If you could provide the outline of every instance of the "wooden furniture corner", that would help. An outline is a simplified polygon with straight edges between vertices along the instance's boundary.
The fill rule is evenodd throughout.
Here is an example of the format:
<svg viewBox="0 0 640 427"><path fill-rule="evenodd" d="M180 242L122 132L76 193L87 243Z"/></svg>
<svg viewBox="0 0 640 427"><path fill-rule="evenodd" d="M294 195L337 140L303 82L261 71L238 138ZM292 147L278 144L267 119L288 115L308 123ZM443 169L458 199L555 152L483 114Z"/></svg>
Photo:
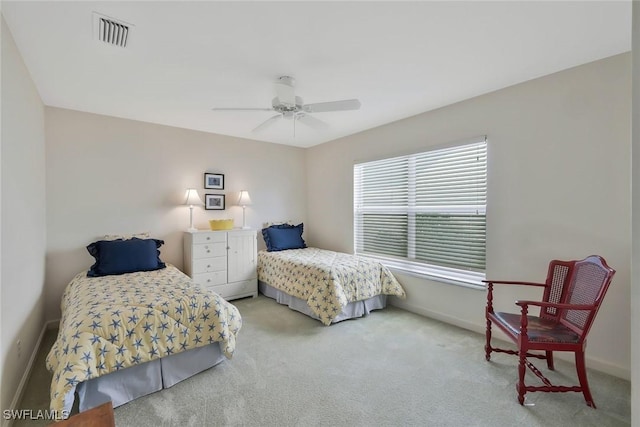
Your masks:
<svg viewBox="0 0 640 427"><path fill-rule="evenodd" d="M74 415L65 420L50 425L52 426L57 427L115 427L114 412L111 400L110 401L96 407Z"/></svg>

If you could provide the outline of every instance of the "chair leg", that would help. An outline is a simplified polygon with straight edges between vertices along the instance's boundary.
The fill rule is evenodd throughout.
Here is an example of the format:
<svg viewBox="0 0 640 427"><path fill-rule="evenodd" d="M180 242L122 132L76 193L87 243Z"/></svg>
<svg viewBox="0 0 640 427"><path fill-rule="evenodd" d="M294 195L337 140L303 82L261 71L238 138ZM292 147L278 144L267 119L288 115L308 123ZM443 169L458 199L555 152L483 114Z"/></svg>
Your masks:
<svg viewBox="0 0 640 427"><path fill-rule="evenodd" d="M579 381L584 397L586 401L587 405L595 409L596 407L591 394L587 378L584 356L584 351L577 351L575 354L576 368Z"/></svg>
<svg viewBox="0 0 640 427"><path fill-rule="evenodd" d="M487 318L486 323L486 336L485 353L485 357L486 361L489 361L491 356L492 349L491 344L491 325L492 325L491 321Z"/></svg>
<svg viewBox="0 0 640 427"><path fill-rule="evenodd" d="M546 351L546 357L548 369L553 371L555 369L554 366L553 352L551 351Z"/></svg>
<svg viewBox="0 0 640 427"><path fill-rule="evenodd" d="M519 350L519 356L518 373L519 377L518 382L516 387L518 394L518 402L522 405L524 405L525 392L526 393L524 380L526 371L526 367L525 363L526 359L526 350L521 348Z"/></svg>

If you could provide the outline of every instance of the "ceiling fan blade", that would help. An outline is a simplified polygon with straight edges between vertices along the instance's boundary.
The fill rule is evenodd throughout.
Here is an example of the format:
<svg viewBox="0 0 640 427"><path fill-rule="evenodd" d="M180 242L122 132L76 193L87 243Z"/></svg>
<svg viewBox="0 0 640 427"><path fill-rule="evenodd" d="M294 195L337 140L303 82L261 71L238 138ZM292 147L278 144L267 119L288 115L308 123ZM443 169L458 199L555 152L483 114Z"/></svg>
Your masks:
<svg viewBox="0 0 640 427"><path fill-rule="evenodd" d="M289 106L294 106L295 104L294 81L292 77L286 76L282 76L275 84L276 93L280 103Z"/></svg>
<svg viewBox="0 0 640 427"><path fill-rule="evenodd" d="M307 104L303 106L303 110L310 113L335 111L356 110L360 108L361 104L358 99L350 99L348 100L344 100L328 102L311 104Z"/></svg>
<svg viewBox="0 0 640 427"><path fill-rule="evenodd" d="M282 118L282 114L278 114L271 117L265 121L260 124L251 131L253 132L257 132L263 130L273 124L277 119Z"/></svg>
<svg viewBox="0 0 640 427"><path fill-rule="evenodd" d="M303 114L305 115L298 115L297 120L314 129L319 130L324 130L328 128L329 126L327 123L309 115Z"/></svg>
<svg viewBox="0 0 640 427"><path fill-rule="evenodd" d="M273 108L214 108L216 107L212 108L213 111L273 111Z"/></svg>

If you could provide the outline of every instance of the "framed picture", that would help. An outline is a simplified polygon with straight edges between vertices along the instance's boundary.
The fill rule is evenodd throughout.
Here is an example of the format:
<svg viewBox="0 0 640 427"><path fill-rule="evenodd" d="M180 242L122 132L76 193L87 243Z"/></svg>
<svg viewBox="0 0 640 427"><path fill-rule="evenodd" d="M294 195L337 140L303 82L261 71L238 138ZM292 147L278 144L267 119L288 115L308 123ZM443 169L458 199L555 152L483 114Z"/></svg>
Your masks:
<svg viewBox="0 0 640 427"><path fill-rule="evenodd" d="M205 194L205 210L225 210L225 195L217 194Z"/></svg>
<svg viewBox="0 0 640 427"><path fill-rule="evenodd" d="M208 173L204 173L204 189L217 189L221 190L224 189L224 175L222 174Z"/></svg>

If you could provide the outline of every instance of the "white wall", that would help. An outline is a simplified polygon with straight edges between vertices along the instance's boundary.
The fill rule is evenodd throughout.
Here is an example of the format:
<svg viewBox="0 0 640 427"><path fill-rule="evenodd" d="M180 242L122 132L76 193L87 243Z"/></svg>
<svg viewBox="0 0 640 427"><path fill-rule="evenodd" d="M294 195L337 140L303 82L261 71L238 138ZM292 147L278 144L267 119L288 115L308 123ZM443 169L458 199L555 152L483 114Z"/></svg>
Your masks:
<svg viewBox="0 0 640 427"><path fill-rule="evenodd" d="M105 234L147 231L166 242L161 251L161 259L182 268L182 232L189 227L189 208L183 205L185 190L190 187L196 188L204 200L203 172L213 172L225 174L225 190L210 190L206 192L226 194L226 211L206 211L201 208L194 209L194 222L197 228L208 228L208 218L234 218L237 226L242 226L242 209L234 204L240 190L249 190L253 204L246 209L247 225L260 229L263 222L287 219L304 222L306 209L305 152L300 148L266 143L56 108L46 107L46 163L47 190L46 313L47 319L59 318L59 303L64 288L76 273L89 268L93 260L86 251L85 246Z"/></svg>
<svg viewBox="0 0 640 427"><path fill-rule="evenodd" d="M521 84L312 148L307 151L308 183L308 241L318 247L353 252L353 163L425 150L432 146L482 135L488 135L487 277L544 281L550 259L577 259L592 254L601 254L617 272L612 285L590 334L587 354L590 366L627 378L630 374L630 162L631 55L623 54ZM408 295L407 301L393 300L397 305L477 331L484 331L485 292L399 275ZM537 293L516 294L503 289L496 299L497 307L511 310L516 297L537 297Z"/></svg>
<svg viewBox="0 0 640 427"><path fill-rule="evenodd" d="M2 17L2 76L1 101L2 105L1 158L1 203L2 207L1 226L1 321L0 359L1 391L0 408L9 409L44 324L43 312L44 294L45 212L45 160L44 107L6 24ZM22 342L22 356L18 357L16 342L19 338Z"/></svg>

